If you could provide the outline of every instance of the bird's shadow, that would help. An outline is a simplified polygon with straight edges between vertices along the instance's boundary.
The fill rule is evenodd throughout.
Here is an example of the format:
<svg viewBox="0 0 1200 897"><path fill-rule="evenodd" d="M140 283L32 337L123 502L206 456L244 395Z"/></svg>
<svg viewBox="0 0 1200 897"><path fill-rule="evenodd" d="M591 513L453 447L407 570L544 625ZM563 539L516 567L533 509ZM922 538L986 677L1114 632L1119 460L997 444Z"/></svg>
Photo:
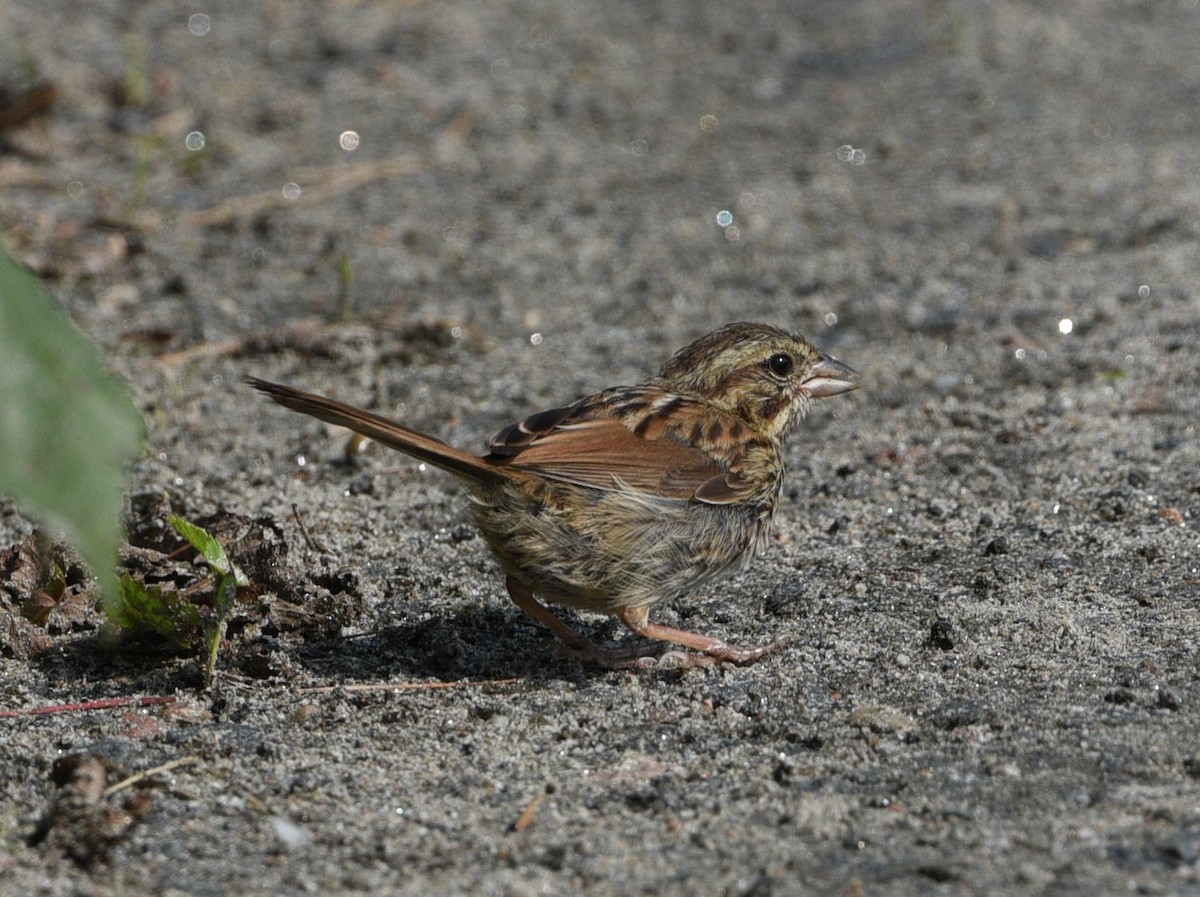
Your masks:
<svg viewBox="0 0 1200 897"><path fill-rule="evenodd" d="M434 677L448 680L514 678L530 684L565 680L583 683L612 672L568 654L549 632L515 608L465 607L449 613L409 622L401 622L361 634L305 644L295 651L294 657L309 673L322 679L356 681L387 681ZM579 628L598 643L607 644L619 638L623 630L611 620L589 621Z"/></svg>
<svg viewBox="0 0 1200 897"><path fill-rule="evenodd" d="M516 608L467 606L442 614L393 623L366 632L313 639L291 638L282 643L264 638L226 641L217 660L217 686L231 674L249 683L295 680L305 686L438 680L447 681L515 679L527 686L574 683L581 686L602 677L627 674L598 667L568 653L551 634ZM79 638L28 659L51 687L78 693L78 682L89 682L86 698L133 691L163 694L204 689L202 660L196 654L135 640L113 648L96 635ZM572 619L570 623L599 644L631 644L631 639L614 619ZM643 677L678 679L679 669L650 667L636 672Z"/></svg>

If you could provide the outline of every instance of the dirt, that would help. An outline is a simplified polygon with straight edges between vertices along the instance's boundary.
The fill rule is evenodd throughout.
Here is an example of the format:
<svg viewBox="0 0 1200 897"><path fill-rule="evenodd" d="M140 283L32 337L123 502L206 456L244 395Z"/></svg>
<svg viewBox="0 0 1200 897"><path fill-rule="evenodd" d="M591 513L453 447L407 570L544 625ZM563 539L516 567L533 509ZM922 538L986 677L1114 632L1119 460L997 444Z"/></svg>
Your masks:
<svg viewBox="0 0 1200 897"><path fill-rule="evenodd" d="M165 524L170 512L212 527L248 569L255 586L235 610L212 689L203 688L200 656L145 637L110 647L86 576L74 575L48 614L29 624L11 575L34 548L32 522L4 503L0 531L11 586L3 595L0 892L33 895L318 893L623 894L1200 894L1200 454L1196 441L1200 134L1197 2L853 2L840 4L281 2L214 7L17 0L0 7L0 80L15 92L52 83L48 106L0 133L0 219L6 244L104 351L147 419L147 446L130 473L128 569L184 589L203 576ZM580 665L506 599L498 569L468 523L460 484L375 448L348 455L344 434L263 403L240 379L265 376L369 406L467 448L524 414L651 373L677 348L724 321L763 320L802 332L865 374L862 391L818 404L788 448L790 479L773 544L747 571L660 611L656 619L749 644L792 632L789 647L752 666L608 673ZM625 638L613 621L581 614L571 620L602 641Z"/></svg>

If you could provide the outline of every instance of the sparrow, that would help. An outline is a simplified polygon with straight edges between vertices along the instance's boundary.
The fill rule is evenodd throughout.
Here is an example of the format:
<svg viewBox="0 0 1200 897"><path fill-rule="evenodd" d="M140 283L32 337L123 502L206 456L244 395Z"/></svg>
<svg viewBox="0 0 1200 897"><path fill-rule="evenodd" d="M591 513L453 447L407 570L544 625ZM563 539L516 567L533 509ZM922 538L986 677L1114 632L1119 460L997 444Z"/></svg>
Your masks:
<svg viewBox="0 0 1200 897"><path fill-rule="evenodd" d="M651 607L677 598L745 564L765 545L784 485L784 443L815 400L859 389L861 376L802 337L765 323L728 323L679 350L656 375L636 385L611 387L565 406L533 414L496 432L485 455L475 455L371 412L284 385L249 377L246 382L282 406L343 427L461 477L468 484L475 523L503 568L511 601L555 634L570 653L605 668L646 667L668 643L692 650L671 652L686 666L717 662L750 663L779 648L787 639L742 648L713 636L650 622ZM630 631L653 642L606 648L578 633L546 604L617 616Z"/></svg>

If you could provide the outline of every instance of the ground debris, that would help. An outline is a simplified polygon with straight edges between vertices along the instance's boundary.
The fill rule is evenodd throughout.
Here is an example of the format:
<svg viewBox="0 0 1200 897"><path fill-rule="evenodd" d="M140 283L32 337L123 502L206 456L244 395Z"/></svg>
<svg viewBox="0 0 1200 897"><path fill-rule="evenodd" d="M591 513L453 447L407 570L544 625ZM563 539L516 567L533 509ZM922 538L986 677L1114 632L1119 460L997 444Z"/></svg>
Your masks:
<svg viewBox="0 0 1200 897"><path fill-rule="evenodd" d="M112 849L122 842L130 830L142 820L150 806L151 796L148 791L138 791L118 802L106 795L109 775L108 761L103 756L90 753L78 753L62 757L54 763L51 776L58 789L28 840L29 845L70 857L81 867L88 868L106 861Z"/></svg>

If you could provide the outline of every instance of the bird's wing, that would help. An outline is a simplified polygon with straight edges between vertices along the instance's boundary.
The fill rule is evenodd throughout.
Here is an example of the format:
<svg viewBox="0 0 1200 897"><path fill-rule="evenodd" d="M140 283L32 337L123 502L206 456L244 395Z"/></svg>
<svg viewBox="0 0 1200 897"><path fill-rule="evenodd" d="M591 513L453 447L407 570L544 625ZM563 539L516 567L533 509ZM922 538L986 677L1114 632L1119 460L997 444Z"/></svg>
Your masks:
<svg viewBox="0 0 1200 897"><path fill-rule="evenodd" d="M748 488L738 473L692 440L692 418L711 417L716 413L712 407L688 398L663 394L621 392L585 400L568 407L541 412L503 429L492 439L489 459L498 465L537 473L547 478L605 490L629 490L677 500L722 504L745 500Z"/></svg>

